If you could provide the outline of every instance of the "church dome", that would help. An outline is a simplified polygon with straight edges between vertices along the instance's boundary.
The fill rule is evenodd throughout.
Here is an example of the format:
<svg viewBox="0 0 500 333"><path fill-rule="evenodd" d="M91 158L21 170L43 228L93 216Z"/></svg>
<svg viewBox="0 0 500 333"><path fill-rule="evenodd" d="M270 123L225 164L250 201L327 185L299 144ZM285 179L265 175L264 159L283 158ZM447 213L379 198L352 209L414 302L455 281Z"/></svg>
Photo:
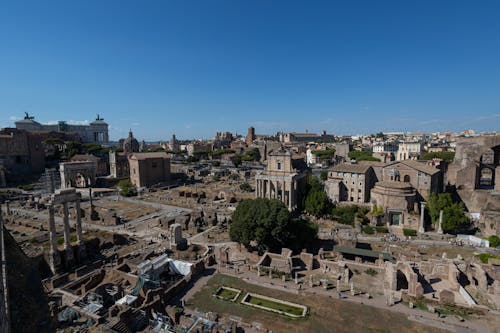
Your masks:
<svg viewBox="0 0 500 333"><path fill-rule="evenodd" d="M137 152L139 151L139 144L138 140L133 137L133 135L132 131L129 131L129 136L124 140L123 144L123 148L124 152L128 153Z"/></svg>

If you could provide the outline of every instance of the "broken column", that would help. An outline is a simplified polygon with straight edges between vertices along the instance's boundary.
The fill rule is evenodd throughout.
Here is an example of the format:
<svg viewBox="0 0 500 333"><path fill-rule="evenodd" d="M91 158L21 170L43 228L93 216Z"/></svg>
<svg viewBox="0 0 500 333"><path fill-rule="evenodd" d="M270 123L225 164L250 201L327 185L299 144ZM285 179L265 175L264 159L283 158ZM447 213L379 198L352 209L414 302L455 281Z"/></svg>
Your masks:
<svg viewBox="0 0 500 333"><path fill-rule="evenodd" d="M68 203L64 201L63 206L63 212L64 234L64 246L66 254L66 259L65 257L67 267L71 267L73 264L74 260L74 256L71 244L71 238L70 229L69 218Z"/></svg>
<svg viewBox="0 0 500 333"><path fill-rule="evenodd" d="M49 213L49 238L50 242L49 263L52 272L55 274L60 270L61 261L58 250L57 245L56 232L55 223L54 208L52 204L48 205Z"/></svg>
<svg viewBox="0 0 500 333"><path fill-rule="evenodd" d="M440 210L438 226L438 231L436 231L440 234L443 234L442 224L443 220L443 210Z"/></svg>
<svg viewBox="0 0 500 333"><path fill-rule="evenodd" d="M421 205L420 220L418 232L421 233L425 233L424 217L425 215L425 202L423 201L422 200Z"/></svg>

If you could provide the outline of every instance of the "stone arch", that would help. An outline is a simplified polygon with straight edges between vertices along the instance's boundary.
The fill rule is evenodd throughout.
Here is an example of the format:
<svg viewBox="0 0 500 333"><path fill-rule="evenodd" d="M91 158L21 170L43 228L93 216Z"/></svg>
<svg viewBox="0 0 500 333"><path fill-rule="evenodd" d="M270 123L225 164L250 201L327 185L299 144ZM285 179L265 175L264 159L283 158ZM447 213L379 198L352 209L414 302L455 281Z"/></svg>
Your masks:
<svg viewBox="0 0 500 333"><path fill-rule="evenodd" d="M90 181L90 179L80 172L77 172L74 179L74 187L80 188L84 188L88 186Z"/></svg>
<svg viewBox="0 0 500 333"><path fill-rule="evenodd" d="M405 274L400 270L397 270L396 277L397 280L396 285L397 285L396 289L397 291L402 289L404 290L408 290L409 285L408 283L408 279L407 279Z"/></svg>
<svg viewBox="0 0 500 333"><path fill-rule="evenodd" d="M405 262L397 262L395 269L396 273L395 276L396 280L394 285L396 288L396 290L405 290L411 296L418 296L423 295L423 287L418 278L418 274L416 273L408 262L404 261Z"/></svg>

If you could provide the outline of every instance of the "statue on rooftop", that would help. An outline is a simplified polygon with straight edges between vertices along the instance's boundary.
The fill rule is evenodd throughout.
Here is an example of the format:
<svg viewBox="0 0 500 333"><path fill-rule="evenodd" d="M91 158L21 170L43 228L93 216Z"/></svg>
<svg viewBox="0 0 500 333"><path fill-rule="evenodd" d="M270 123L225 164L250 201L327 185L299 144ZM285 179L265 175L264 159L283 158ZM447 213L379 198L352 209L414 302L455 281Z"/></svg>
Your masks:
<svg viewBox="0 0 500 333"><path fill-rule="evenodd" d="M34 118L34 116L29 116L29 113L28 112L24 112L25 114L25 115L24 119L29 120L33 120Z"/></svg>

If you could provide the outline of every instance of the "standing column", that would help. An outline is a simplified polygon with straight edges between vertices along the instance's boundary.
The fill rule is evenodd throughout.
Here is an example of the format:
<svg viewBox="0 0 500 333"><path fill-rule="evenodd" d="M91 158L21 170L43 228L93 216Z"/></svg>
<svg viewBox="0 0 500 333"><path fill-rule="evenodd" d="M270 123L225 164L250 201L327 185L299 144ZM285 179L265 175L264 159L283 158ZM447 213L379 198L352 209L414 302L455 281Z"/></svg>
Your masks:
<svg viewBox="0 0 500 333"><path fill-rule="evenodd" d="M73 252L71 245L71 240L70 227L69 220L68 203L64 201L63 206L63 212L64 234L64 246L66 254L66 268L71 267L73 262L74 257Z"/></svg>
<svg viewBox="0 0 500 333"><path fill-rule="evenodd" d="M50 242L49 263L51 270L55 275L59 269L61 262L57 245L55 222L54 212L54 208L53 204L49 204L48 208L49 212L49 238Z"/></svg>
<svg viewBox="0 0 500 333"><path fill-rule="evenodd" d="M77 244L82 246L83 242L82 226L81 221L81 214L80 201L79 199L75 202L76 210L76 226L77 240Z"/></svg>
<svg viewBox="0 0 500 333"><path fill-rule="evenodd" d="M421 202L421 206L420 219L419 228L418 232L420 233L424 233L425 231L424 221L425 209L425 202L423 201Z"/></svg>
<svg viewBox="0 0 500 333"><path fill-rule="evenodd" d="M440 210L438 226L438 232L439 234L443 234L442 224L443 220L443 210Z"/></svg>

